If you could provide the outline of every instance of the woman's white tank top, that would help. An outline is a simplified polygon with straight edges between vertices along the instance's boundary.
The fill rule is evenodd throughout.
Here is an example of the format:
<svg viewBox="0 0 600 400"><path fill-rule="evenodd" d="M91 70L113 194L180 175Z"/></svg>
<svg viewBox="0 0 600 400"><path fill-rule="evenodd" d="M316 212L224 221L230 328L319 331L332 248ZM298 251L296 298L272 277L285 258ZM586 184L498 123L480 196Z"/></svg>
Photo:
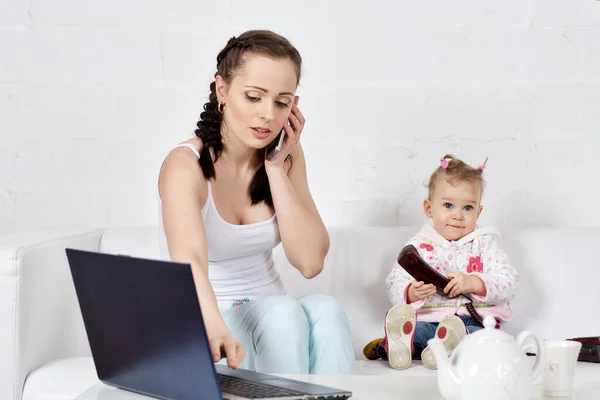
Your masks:
<svg viewBox="0 0 600 400"><path fill-rule="evenodd" d="M207 200L201 211L205 230L208 249L208 266L209 280L216 295L218 305L221 310L269 296L285 294L285 290L275 267L271 251L280 243L280 238L276 215L267 220L247 225L238 225L227 222L219 214L213 200L210 180L207 180L208 188ZM162 218L162 203L159 196L160 251L163 259L170 260ZM177 146L190 148L199 159L199 151L188 143L184 143Z"/></svg>

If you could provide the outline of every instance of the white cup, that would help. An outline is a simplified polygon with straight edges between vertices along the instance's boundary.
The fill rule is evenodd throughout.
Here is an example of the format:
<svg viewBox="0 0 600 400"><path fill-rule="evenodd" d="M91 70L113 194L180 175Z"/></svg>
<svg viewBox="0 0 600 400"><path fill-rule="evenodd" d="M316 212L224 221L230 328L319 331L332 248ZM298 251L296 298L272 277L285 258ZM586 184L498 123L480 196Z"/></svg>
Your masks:
<svg viewBox="0 0 600 400"><path fill-rule="evenodd" d="M542 391L545 397L570 397L572 392L575 367L582 344L576 341L565 341L545 341L545 365L542 371Z"/></svg>

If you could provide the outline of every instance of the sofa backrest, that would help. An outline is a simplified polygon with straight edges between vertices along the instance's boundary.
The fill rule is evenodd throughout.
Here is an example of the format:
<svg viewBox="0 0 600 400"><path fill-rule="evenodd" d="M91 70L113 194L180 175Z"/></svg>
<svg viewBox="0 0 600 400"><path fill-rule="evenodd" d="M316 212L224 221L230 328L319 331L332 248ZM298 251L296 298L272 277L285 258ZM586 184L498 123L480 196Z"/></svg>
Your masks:
<svg viewBox="0 0 600 400"><path fill-rule="evenodd" d="M503 244L513 264L520 273L521 279L513 305L515 316L512 321L503 325L503 329L514 335L526 329L531 329L547 339L600 335L600 320L597 316L600 305L600 295L597 291L597 284L600 280L600 262L595 251L600 242L600 227L594 228L524 228L503 232ZM281 245L274 250L274 259L288 293L294 297L310 293L325 293L335 297L348 314L353 334L354 349L358 359L362 357L362 347L369 341L383 335L383 319L386 311L391 305L385 292L384 279L395 262L399 250L420 227L340 227L329 229L331 241L330 250L326 258L324 271L313 280L306 280L288 263ZM159 258L158 247L158 230L149 228L133 229L110 229L104 232L100 246L101 251L153 258Z"/></svg>

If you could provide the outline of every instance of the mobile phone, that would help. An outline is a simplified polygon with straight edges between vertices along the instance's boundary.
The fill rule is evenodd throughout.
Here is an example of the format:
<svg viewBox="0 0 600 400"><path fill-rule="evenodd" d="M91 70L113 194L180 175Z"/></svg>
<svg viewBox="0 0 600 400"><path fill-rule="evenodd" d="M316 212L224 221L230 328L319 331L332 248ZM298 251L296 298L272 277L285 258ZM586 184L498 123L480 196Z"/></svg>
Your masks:
<svg viewBox="0 0 600 400"><path fill-rule="evenodd" d="M282 128L278 136L274 142L272 143L276 143L275 147L269 150L268 149L268 154L266 158L268 160L270 160L278 154L281 150L285 137L285 130ZM288 124L289 126L289 122L287 122Z"/></svg>

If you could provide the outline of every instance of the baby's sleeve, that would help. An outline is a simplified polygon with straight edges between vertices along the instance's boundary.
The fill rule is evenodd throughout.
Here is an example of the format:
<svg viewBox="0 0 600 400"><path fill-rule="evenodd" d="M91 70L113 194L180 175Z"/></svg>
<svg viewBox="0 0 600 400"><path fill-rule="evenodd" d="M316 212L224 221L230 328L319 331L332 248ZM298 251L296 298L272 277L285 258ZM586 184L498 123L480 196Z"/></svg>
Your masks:
<svg viewBox="0 0 600 400"><path fill-rule="evenodd" d="M386 289L390 300L393 305L402 304L407 304L407 292L410 285L414 280L411 275L406 272L396 261L386 279ZM410 244L419 250L419 241L417 235L409 240L406 245ZM424 300L418 301L410 304L415 310L419 309L424 304Z"/></svg>
<svg viewBox="0 0 600 400"><path fill-rule="evenodd" d="M478 277L484 282L486 289L486 296L473 295L474 299L484 303L496 305L505 303L511 301L514 297L520 276L516 270L511 264L508 256L502 247L497 237L493 235L482 236L480 261L476 264L480 267L469 273Z"/></svg>

